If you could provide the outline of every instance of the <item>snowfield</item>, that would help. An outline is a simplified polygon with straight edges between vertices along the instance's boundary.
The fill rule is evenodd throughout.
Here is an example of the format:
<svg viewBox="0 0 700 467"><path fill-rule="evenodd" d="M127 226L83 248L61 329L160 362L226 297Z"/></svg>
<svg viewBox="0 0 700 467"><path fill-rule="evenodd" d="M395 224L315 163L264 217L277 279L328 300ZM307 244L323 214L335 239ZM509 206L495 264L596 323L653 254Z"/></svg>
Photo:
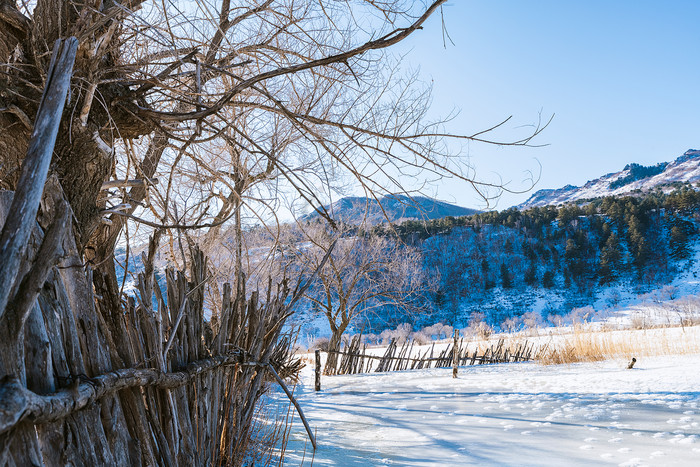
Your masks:
<svg viewBox="0 0 700 467"><path fill-rule="evenodd" d="M315 466L362 466L391 464L405 466L509 465L518 466L615 465L629 466L654 465L700 466L700 355L639 357L633 370L626 369L628 361L610 360L601 362L546 366L536 363L526 363L460 367L458 380L452 378L451 369L435 369L345 376L323 377L321 393L313 392L313 371L307 366L295 393L312 428L316 429L319 447L313 458ZM312 465L313 454L304 429L297 416L291 431L285 465ZM276 394L282 404L287 401L282 395Z"/></svg>

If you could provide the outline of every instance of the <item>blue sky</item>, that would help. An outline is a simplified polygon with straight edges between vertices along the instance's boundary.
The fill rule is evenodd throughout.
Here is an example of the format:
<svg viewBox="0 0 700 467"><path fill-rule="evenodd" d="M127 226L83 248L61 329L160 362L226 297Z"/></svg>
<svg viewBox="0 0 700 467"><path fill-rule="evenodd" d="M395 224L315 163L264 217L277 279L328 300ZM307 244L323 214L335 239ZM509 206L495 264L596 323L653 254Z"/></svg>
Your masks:
<svg viewBox="0 0 700 467"><path fill-rule="evenodd" d="M536 123L540 112L545 119L555 113L554 121L534 143L549 145L541 148L509 148L470 144L466 149L478 176L491 181L503 178L514 189L523 188L527 170L542 173L536 189L582 184L601 175L622 169L629 161L648 165L676 158L689 148L700 148L700 1L593 1L455 0L444 6L444 20L454 44L443 45L440 14L433 16L423 30L409 38L396 52L405 55L405 65L420 69L422 79L435 87L431 116L446 115L456 107L462 112L447 128L468 135L513 115L502 137L522 134L520 126ZM436 185L432 194L464 206L485 207L465 184L447 180ZM496 207L500 210L528 199L530 194L504 194Z"/></svg>

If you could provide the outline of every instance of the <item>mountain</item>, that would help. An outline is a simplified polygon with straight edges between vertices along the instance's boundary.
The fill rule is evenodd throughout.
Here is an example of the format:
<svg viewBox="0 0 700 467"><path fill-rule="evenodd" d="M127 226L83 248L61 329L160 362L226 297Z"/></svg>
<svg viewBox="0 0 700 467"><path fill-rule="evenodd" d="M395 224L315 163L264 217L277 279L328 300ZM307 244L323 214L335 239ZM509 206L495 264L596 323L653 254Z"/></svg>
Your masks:
<svg viewBox="0 0 700 467"><path fill-rule="evenodd" d="M409 197L404 195L387 195L377 200L364 197L346 197L324 207L333 218L351 224L359 224L366 220L371 225L389 221L394 222L411 219L437 219L449 216L455 217L472 215L478 212L477 210L463 207L426 197L418 196ZM320 207L313 212L304 216L302 220L310 220L319 217Z"/></svg>
<svg viewBox="0 0 700 467"><path fill-rule="evenodd" d="M574 201L607 196L622 195L638 190L646 192L651 190L658 186L669 185L675 182L687 182L694 183L700 180L700 150L690 149L674 161L669 163L664 162L653 166L643 166L635 163L629 164L621 171L608 174L591 181L580 187L568 185L558 189L545 189L537 191L525 202L516 207L522 209L552 205L559 205Z"/></svg>

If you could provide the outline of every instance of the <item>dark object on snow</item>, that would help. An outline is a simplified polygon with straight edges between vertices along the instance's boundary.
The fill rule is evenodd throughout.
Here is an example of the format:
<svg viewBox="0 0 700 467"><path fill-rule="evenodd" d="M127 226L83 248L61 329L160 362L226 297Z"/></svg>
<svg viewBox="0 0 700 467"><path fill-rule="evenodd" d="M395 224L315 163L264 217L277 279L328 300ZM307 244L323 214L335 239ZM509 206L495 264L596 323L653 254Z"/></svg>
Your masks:
<svg viewBox="0 0 700 467"><path fill-rule="evenodd" d="M636 358L633 357L630 363L628 364L627 369L632 369L634 366L636 362Z"/></svg>
<svg viewBox="0 0 700 467"><path fill-rule="evenodd" d="M320 391L321 389L321 363L320 350L316 348L315 353L315 391Z"/></svg>

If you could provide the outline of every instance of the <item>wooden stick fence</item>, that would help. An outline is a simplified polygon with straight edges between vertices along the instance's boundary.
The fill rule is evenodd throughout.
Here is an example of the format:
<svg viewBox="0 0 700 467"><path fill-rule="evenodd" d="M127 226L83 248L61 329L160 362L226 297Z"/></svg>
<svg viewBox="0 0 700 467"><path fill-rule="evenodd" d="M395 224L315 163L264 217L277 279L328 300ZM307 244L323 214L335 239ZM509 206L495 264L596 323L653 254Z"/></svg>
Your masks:
<svg viewBox="0 0 700 467"><path fill-rule="evenodd" d="M415 342L407 340L400 345L393 338L382 357L368 354L366 344L361 344L361 336L354 336L342 351L334 352L341 357L335 371L331 370L331 374L349 374L411 370L427 368L444 368L451 367L455 364L459 366L529 361L533 358L534 343L522 342L513 347L506 347L503 337L494 345L488 346L480 356L478 350L470 352L464 344L464 339L459 339L456 344L449 345L435 356L435 343L416 357L411 357Z"/></svg>

